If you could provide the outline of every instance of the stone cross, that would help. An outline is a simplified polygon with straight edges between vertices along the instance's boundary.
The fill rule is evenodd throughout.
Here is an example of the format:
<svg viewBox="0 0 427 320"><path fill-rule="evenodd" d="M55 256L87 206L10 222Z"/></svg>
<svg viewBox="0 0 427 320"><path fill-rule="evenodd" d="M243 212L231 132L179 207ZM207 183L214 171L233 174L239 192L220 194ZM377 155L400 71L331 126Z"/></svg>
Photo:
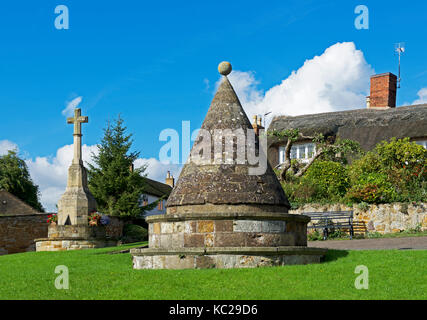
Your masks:
<svg viewBox="0 0 427 320"><path fill-rule="evenodd" d="M73 164L78 164L82 162L82 143L81 139L82 135L81 124L84 123L88 123L88 117L86 116L81 116L81 109L77 107L74 111L74 117L72 118L67 118L67 123L70 124L74 124L74 134L73 132L74 140L74 153Z"/></svg>

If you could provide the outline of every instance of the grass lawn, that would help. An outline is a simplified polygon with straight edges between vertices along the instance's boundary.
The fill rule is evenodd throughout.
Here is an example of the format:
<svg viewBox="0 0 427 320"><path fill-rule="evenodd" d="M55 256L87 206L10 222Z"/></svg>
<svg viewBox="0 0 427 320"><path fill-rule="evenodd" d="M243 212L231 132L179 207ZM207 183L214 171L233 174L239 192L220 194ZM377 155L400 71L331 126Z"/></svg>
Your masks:
<svg viewBox="0 0 427 320"><path fill-rule="evenodd" d="M168 270L133 270L131 264L131 255L127 253L108 254L109 252L132 247L129 245L120 247L66 252L33 252L0 256L0 299L231 299L427 299L427 250L411 251L406 250L360 251L329 251L325 262L320 264L250 269ZM54 282L57 275L54 271L57 265L65 265L69 268L70 278L70 290L55 290ZM369 290L355 290L354 281L357 276L354 272L356 265L366 265L369 269Z"/></svg>

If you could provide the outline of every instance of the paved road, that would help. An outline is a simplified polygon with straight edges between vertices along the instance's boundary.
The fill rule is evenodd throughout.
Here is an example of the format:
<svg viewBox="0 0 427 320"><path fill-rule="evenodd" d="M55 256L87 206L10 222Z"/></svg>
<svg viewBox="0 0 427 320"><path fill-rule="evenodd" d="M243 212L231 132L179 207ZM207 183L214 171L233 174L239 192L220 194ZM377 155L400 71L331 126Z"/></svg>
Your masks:
<svg viewBox="0 0 427 320"><path fill-rule="evenodd" d="M401 238L388 238L368 239L346 240L337 240L315 241L308 241L308 247L316 247L343 250L371 250L394 249L427 249L427 237L403 237Z"/></svg>

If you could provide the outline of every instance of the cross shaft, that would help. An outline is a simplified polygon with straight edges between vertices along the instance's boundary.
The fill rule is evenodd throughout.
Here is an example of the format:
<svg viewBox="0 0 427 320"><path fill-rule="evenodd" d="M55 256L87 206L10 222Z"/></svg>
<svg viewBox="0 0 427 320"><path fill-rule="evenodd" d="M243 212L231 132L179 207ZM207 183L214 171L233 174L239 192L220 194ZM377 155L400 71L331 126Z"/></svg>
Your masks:
<svg viewBox="0 0 427 320"><path fill-rule="evenodd" d="M88 117L86 116L81 116L81 110L82 109L78 108L74 110L74 117L70 118L67 118L67 123L69 124L73 124L74 126L74 134L73 132L74 140L74 154L73 163L78 164L82 162L82 140L81 142L82 133L81 124L84 123L88 123Z"/></svg>

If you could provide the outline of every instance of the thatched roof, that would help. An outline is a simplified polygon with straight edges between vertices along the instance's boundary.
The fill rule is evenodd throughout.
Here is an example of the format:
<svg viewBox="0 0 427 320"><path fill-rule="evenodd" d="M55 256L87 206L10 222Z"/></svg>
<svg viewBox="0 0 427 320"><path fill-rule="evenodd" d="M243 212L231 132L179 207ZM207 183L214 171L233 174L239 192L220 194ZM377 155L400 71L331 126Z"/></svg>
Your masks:
<svg viewBox="0 0 427 320"><path fill-rule="evenodd" d="M361 109L346 111L314 114L295 116L280 116L273 119L270 125L269 130L299 129L304 135L312 136L316 133L322 133L326 136L335 136L342 139L349 139L358 141L363 149L370 150L379 142L383 140L388 140L393 137L400 138L408 137L413 138L420 138L427 137L427 104L417 105L393 108L383 110ZM271 146L281 142L277 139L270 139L269 144Z"/></svg>

